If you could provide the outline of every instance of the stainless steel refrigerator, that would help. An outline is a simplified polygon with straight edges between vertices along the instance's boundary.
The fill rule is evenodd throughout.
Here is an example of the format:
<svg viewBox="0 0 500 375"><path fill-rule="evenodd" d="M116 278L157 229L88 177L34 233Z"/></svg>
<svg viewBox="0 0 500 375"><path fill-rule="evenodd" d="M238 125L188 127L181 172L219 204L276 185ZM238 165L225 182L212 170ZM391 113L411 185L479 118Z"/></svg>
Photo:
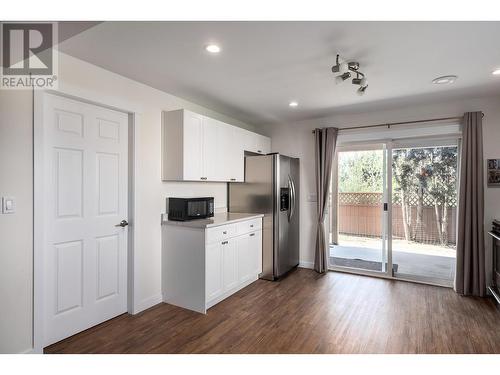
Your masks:
<svg viewBox="0 0 500 375"><path fill-rule="evenodd" d="M228 183L228 212L249 213L264 213L263 224L263 271L259 278L270 280L274 280L282 276L298 265L299 261L299 159L277 154L245 157L245 182L239 183Z"/></svg>

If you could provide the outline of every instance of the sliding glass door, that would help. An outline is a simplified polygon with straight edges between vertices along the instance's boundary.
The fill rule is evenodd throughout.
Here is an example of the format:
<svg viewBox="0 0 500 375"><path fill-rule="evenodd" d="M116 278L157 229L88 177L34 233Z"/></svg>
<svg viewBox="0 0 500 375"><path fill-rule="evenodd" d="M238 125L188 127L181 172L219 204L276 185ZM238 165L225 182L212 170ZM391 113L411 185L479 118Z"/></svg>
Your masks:
<svg viewBox="0 0 500 375"><path fill-rule="evenodd" d="M387 162L388 150L386 144L377 144L346 148L341 149L337 152L332 186L331 203L331 215L337 211L336 220L332 220L333 228L330 232L330 264L331 268L351 269L371 273L386 273L389 268L388 261L387 221L388 215L385 204L388 198L387 175Z"/></svg>
<svg viewBox="0 0 500 375"><path fill-rule="evenodd" d="M370 145L356 145L348 147L339 147L334 162L330 199L330 269L413 280L448 286L452 286L455 269L455 259L457 198L458 148L457 140L412 140Z"/></svg>
<svg viewBox="0 0 500 375"><path fill-rule="evenodd" d="M394 265L394 277L422 281L441 285L452 286L454 278L456 255L457 186L458 166L458 146L456 141L425 141L394 144L392 152L392 168L393 174L392 195L392 249Z"/></svg>

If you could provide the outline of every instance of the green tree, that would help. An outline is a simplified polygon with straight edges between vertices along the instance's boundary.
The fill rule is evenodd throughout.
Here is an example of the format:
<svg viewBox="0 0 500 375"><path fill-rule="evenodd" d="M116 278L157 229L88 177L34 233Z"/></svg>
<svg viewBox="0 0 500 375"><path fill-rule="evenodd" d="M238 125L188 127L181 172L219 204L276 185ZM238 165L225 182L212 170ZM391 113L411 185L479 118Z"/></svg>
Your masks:
<svg viewBox="0 0 500 375"><path fill-rule="evenodd" d="M402 211L403 227L406 241L408 241L414 238L411 225L411 198L414 192L416 191L419 184L415 171L418 165L418 160L412 150L414 149L393 149L392 161L394 185L394 191L400 195L400 203Z"/></svg>
<svg viewBox="0 0 500 375"><path fill-rule="evenodd" d="M339 154L338 167L338 174L339 178L338 183L339 193L355 192L374 192L378 193L382 192L383 185L383 156L382 151L377 150L375 151L361 151L343 152Z"/></svg>
<svg viewBox="0 0 500 375"><path fill-rule="evenodd" d="M447 244L448 232L448 209L456 194L457 147L433 147L431 148L413 148L397 149L393 151L393 173L396 184L395 189L400 195L404 229L406 240L422 241L426 232L423 226L423 212L425 195L429 194L433 199L440 243L444 245ZM411 227L411 217L410 202L413 197L417 199L416 224L414 228Z"/></svg>
<svg viewBox="0 0 500 375"><path fill-rule="evenodd" d="M424 206L426 198L432 197L440 243L446 246L448 239L448 210L456 198L457 146L446 147L408 148L394 149L392 155L393 177L393 193L399 195L401 206L405 239L409 241L424 241L426 232L423 219ZM339 154L338 165L338 193L360 193L364 192L381 193L383 189L383 153L380 149L375 151L361 151L343 152ZM415 225L413 227L411 204L416 201Z"/></svg>
<svg viewBox="0 0 500 375"><path fill-rule="evenodd" d="M397 149L393 151L393 173L396 183L396 190L400 195L405 237L406 240L420 241L424 238L423 218L424 198L427 187L429 175L429 157L430 153L429 149L423 148L406 148L404 149ZM416 223L414 227L411 226L412 219L411 216L411 202L413 197L416 197L417 206L416 209Z"/></svg>
<svg viewBox="0 0 500 375"><path fill-rule="evenodd" d="M440 243L444 246L448 244L448 210L452 203L456 198L457 153L457 147L441 147L432 149L432 168L427 189L429 194L433 197L438 234L440 239Z"/></svg>

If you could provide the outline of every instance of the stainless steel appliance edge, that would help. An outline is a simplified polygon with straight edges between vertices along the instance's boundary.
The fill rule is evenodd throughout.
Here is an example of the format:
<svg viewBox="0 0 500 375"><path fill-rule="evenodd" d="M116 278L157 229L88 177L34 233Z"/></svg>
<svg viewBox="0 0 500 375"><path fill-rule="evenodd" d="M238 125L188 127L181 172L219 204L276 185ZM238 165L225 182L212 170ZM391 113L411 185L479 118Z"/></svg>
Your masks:
<svg viewBox="0 0 500 375"><path fill-rule="evenodd" d="M263 279L274 280L284 275L299 264L299 249L300 239L299 235L300 213L299 199L300 195L300 159L277 154L270 154L262 156L246 156L245 161L245 183L228 183L228 211L243 213L264 213L263 224L263 272L259 277Z"/></svg>

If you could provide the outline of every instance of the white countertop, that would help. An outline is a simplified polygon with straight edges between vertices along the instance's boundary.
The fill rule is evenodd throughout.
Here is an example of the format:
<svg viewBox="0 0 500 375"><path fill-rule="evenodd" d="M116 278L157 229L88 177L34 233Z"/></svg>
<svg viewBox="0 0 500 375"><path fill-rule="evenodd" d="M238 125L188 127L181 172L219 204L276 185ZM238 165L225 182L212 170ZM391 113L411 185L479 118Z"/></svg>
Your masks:
<svg viewBox="0 0 500 375"><path fill-rule="evenodd" d="M207 228L230 224L233 223L240 222L263 217L263 214L239 213L234 213L226 212L224 213L217 213L212 217L208 219L203 219L184 221L168 221L168 214L162 214L162 225L172 225L188 227L195 228Z"/></svg>

